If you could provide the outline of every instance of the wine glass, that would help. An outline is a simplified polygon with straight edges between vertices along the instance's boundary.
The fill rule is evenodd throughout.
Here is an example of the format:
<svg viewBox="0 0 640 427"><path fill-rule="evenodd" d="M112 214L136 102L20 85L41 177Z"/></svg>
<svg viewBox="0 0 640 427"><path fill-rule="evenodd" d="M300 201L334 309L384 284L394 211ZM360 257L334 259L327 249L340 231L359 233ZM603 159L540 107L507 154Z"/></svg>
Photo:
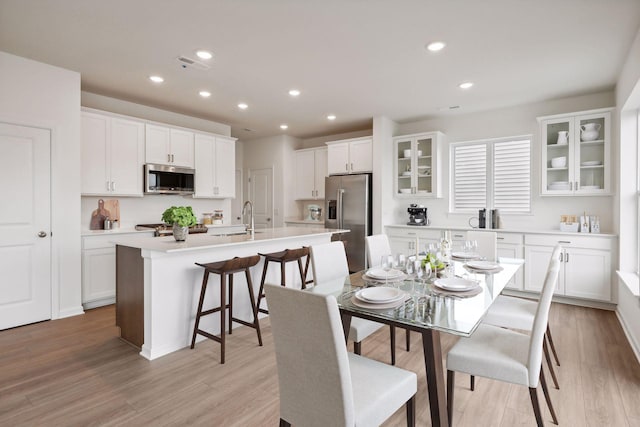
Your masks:
<svg viewBox="0 0 640 427"><path fill-rule="evenodd" d="M387 255L383 255L381 258L381 266L382 268L385 272L385 285L389 284L388 283L388 279L389 273L393 268L394 264L395 261L393 256L389 254Z"/></svg>
<svg viewBox="0 0 640 427"><path fill-rule="evenodd" d="M399 253L398 255L397 253L396 263L396 267L402 270L404 270L406 266L406 257L403 253Z"/></svg>

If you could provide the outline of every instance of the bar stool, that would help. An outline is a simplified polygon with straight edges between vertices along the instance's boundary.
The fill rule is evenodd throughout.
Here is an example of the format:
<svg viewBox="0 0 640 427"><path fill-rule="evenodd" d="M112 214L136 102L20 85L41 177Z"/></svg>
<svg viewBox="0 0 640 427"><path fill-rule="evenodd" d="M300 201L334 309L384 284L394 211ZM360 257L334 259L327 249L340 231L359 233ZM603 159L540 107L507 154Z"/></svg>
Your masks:
<svg viewBox="0 0 640 427"><path fill-rule="evenodd" d="M297 262L302 284L302 289L306 289L306 285L313 282L313 280L307 281L306 279L310 261L309 252L309 247L301 247L303 248L287 249L283 251L265 254L258 253L265 258L262 276L257 303L258 311L263 313L268 314L268 310L260 308L262 299L265 298L264 287L269 262L275 262L280 263L281 279L281 286L285 286L286 277L285 272L285 267L287 262L297 261ZM301 258L306 257L306 262L303 270Z"/></svg>
<svg viewBox="0 0 640 427"><path fill-rule="evenodd" d="M232 335L232 322L234 321L249 327L256 329L258 338L259 345L263 346L256 306L254 300L254 293L249 268L255 266L261 258L257 255L247 257L237 257L227 260L204 264L195 263L205 269L191 344L191 349L195 348L194 347L197 334L200 334L217 342L221 343L221 364L225 364L225 311L228 309L229 334ZM246 278L254 320L253 324L233 317L233 274L244 271ZM203 305L209 274L220 274L220 306L218 307L203 311ZM220 311L220 337L216 336L203 330L199 329L199 323L202 316L206 316ZM229 288L229 302L226 304L226 289L227 275L229 278L228 282Z"/></svg>

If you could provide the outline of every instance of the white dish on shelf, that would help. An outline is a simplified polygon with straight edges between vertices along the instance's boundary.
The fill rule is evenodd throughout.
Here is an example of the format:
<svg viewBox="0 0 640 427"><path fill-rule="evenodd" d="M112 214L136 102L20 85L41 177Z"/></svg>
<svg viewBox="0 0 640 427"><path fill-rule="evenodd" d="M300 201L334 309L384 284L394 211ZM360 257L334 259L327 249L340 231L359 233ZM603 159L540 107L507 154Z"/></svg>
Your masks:
<svg viewBox="0 0 640 427"><path fill-rule="evenodd" d="M420 170L426 170L431 169L431 166L425 165L419 165L418 168Z"/></svg>
<svg viewBox="0 0 640 427"><path fill-rule="evenodd" d="M411 171L405 171L403 172L402 172L401 176L411 176Z"/></svg>
<svg viewBox="0 0 640 427"><path fill-rule="evenodd" d="M560 157L552 158L551 160L551 164L552 168L562 168L566 167L567 163L567 158L566 156L562 156Z"/></svg>
<svg viewBox="0 0 640 427"><path fill-rule="evenodd" d="M401 194L410 194L411 192L411 188L403 188L399 189L399 191Z"/></svg>
<svg viewBox="0 0 640 427"><path fill-rule="evenodd" d="M411 156L411 149L407 149L403 151L404 158L410 158Z"/></svg>
<svg viewBox="0 0 640 427"><path fill-rule="evenodd" d="M581 162L581 166L597 166L602 165L602 161L595 160L593 161L585 161Z"/></svg>
<svg viewBox="0 0 640 427"><path fill-rule="evenodd" d="M602 188L598 185L584 185L580 187L580 189L585 190L598 190Z"/></svg>
<svg viewBox="0 0 640 427"><path fill-rule="evenodd" d="M555 182L550 182L549 185L556 186L564 185L568 185L570 183L567 181L553 181Z"/></svg>

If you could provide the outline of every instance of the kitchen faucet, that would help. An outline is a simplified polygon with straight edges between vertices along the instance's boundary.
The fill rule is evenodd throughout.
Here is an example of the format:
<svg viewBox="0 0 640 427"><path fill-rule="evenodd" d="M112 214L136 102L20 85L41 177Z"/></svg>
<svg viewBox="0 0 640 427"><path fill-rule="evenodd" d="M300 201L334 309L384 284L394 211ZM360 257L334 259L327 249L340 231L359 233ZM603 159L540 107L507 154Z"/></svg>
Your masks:
<svg viewBox="0 0 640 427"><path fill-rule="evenodd" d="M242 212L243 220L246 213L246 209L248 205L249 206L250 224L247 225L247 233L248 231L253 239L255 230L254 218L253 205L251 201L247 200L244 204L242 210Z"/></svg>

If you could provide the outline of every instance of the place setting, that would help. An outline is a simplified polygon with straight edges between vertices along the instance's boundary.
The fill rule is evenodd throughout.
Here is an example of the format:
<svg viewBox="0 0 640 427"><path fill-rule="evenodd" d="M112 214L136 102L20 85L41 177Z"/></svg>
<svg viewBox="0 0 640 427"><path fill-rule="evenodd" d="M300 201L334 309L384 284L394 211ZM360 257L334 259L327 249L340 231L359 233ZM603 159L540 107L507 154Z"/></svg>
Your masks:
<svg viewBox="0 0 640 427"><path fill-rule="evenodd" d="M450 277L438 278L432 282L432 292L436 294L449 296L462 297L469 297L477 295L483 291L479 281L469 279L465 277L454 276Z"/></svg>
<svg viewBox="0 0 640 427"><path fill-rule="evenodd" d="M474 260L481 259L481 256L478 252L478 245L477 241L473 240L467 240L463 243L461 251L454 251L451 253L451 257L453 260L462 261Z"/></svg>
<svg viewBox="0 0 640 427"><path fill-rule="evenodd" d="M471 260L464 263L464 268L468 271L473 273L488 274L494 274L499 272L504 269L497 262L484 260Z"/></svg>
<svg viewBox="0 0 640 427"><path fill-rule="evenodd" d="M408 293L400 289L386 286L373 286L371 287L363 288L354 294L351 299L352 304L358 307L370 309L379 309L383 310L396 308L402 305L410 296Z"/></svg>
<svg viewBox="0 0 640 427"><path fill-rule="evenodd" d="M368 283L379 284L397 283L402 281L408 276L400 269L403 268L406 261L404 255L399 255L397 258L392 255L383 255L381 261L380 267L373 267L367 270L362 276L363 280Z"/></svg>

